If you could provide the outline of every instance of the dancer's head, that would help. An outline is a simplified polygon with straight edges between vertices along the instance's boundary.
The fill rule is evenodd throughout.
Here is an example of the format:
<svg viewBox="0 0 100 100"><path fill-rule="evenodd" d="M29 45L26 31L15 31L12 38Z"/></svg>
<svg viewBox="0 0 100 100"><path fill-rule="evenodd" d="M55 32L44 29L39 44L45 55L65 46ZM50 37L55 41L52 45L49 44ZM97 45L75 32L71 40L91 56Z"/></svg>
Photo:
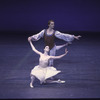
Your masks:
<svg viewBox="0 0 100 100"><path fill-rule="evenodd" d="M45 46L44 51L45 52L47 52L48 53L50 49L49 50L49 46Z"/></svg>
<svg viewBox="0 0 100 100"><path fill-rule="evenodd" d="M50 28L54 28L54 21L53 20L49 20L48 23L48 27Z"/></svg>

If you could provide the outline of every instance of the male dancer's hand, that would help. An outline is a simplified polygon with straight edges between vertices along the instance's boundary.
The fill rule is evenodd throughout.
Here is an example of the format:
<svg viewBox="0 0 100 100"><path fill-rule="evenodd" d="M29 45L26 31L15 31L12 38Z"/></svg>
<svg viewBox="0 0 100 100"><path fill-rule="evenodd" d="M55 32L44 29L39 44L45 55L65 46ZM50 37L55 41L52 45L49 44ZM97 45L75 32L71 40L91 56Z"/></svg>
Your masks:
<svg viewBox="0 0 100 100"><path fill-rule="evenodd" d="M75 39L79 40L80 37L83 37L79 35L78 36L74 36Z"/></svg>
<svg viewBox="0 0 100 100"><path fill-rule="evenodd" d="M65 54L69 53L68 52L67 48L65 48Z"/></svg>

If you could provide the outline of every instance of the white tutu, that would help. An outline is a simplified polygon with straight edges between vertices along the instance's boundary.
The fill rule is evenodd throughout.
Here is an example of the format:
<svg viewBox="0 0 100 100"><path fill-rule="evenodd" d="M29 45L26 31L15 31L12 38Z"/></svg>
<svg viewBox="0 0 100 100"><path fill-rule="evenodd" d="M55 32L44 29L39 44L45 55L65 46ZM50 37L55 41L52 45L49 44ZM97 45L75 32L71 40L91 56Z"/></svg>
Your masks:
<svg viewBox="0 0 100 100"><path fill-rule="evenodd" d="M46 67L44 68L38 65L34 67L31 71L31 75L33 75L41 81L43 81L51 77L56 75L57 74L61 72L62 71L56 70L57 69L52 66L50 67Z"/></svg>

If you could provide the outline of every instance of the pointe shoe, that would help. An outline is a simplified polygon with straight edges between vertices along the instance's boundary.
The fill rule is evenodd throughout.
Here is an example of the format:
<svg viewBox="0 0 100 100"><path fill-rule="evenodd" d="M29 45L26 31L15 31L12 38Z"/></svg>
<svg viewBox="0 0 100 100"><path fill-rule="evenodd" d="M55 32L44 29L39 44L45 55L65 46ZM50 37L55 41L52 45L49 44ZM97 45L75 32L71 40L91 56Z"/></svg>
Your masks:
<svg viewBox="0 0 100 100"><path fill-rule="evenodd" d="M35 87L31 84L33 83L30 83L30 87L33 88Z"/></svg>
<svg viewBox="0 0 100 100"><path fill-rule="evenodd" d="M58 83L65 83L65 81L61 81L59 78Z"/></svg>

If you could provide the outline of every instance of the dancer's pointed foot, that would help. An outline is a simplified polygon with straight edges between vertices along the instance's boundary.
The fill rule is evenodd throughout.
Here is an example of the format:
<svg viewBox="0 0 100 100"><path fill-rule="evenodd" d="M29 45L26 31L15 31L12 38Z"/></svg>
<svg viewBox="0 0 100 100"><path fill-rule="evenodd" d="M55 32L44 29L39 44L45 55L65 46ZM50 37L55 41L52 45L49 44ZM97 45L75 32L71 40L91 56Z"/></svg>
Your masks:
<svg viewBox="0 0 100 100"><path fill-rule="evenodd" d="M31 84L33 83L30 83L30 87L33 88L35 87Z"/></svg>
<svg viewBox="0 0 100 100"><path fill-rule="evenodd" d="M63 81L59 79L58 78L58 83L65 83L65 81Z"/></svg>

